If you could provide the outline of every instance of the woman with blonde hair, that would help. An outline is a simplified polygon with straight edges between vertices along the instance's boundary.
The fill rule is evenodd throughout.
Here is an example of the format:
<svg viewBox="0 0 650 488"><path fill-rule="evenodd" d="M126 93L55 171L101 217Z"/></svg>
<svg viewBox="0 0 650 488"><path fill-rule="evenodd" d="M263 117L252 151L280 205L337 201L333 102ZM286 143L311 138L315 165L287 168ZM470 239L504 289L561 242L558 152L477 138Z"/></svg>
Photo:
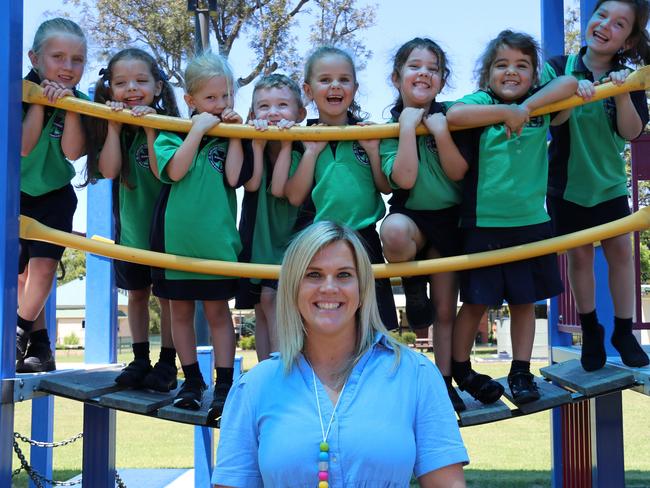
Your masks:
<svg viewBox="0 0 650 488"><path fill-rule="evenodd" d="M284 256L278 290L278 331L280 352L239 378L231 389L222 418L217 466L212 481L219 486L317 486L321 487L356 486L388 487L407 486L414 473L422 487L465 487L462 466L468 459L441 373L428 359L401 346L391 339L378 315L371 264L362 243L352 230L331 222L323 221L308 227L293 240Z"/></svg>

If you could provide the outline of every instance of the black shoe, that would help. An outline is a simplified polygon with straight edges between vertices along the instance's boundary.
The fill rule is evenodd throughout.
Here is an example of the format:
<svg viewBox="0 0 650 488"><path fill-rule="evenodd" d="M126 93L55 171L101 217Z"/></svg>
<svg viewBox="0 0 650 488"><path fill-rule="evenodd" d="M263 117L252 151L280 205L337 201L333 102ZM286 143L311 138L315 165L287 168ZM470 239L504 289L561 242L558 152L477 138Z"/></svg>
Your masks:
<svg viewBox="0 0 650 488"><path fill-rule="evenodd" d="M619 334L615 331L611 338L612 345L616 348L620 355L622 361L626 366L633 367L642 367L647 366L650 362L648 356L639 344L636 338L631 331L627 333Z"/></svg>
<svg viewBox="0 0 650 488"><path fill-rule="evenodd" d="M168 392L175 389L177 386L177 377L178 371L175 365L172 365L159 361L153 366L153 368L146 376L143 381L144 387L148 388L148 389L160 392Z"/></svg>
<svg viewBox="0 0 650 488"><path fill-rule="evenodd" d="M55 371L56 367L55 360L51 350L49 341L47 342L30 342L25 353L23 360L16 365L16 373L29 373Z"/></svg>
<svg viewBox="0 0 650 488"><path fill-rule="evenodd" d="M208 413L208 419L207 417L208 424L214 423L217 419L221 417L228 394L230 390L231 386L230 384L216 384L214 391L213 399L209 408Z"/></svg>
<svg viewBox="0 0 650 488"><path fill-rule="evenodd" d="M202 397L203 391L207 388L202 378L190 378L185 380L175 398L173 402L174 407L191 410L199 410L201 407Z"/></svg>
<svg viewBox="0 0 650 488"><path fill-rule="evenodd" d="M588 372L595 371L605 366L607 360L607 356L604 344L604 328L601 324L597 324L592 328L586 328L583 326L582 331L581 364L584 370Z"/></svg>
<svg viewBox="0 0 650 488"><path fill-rule="evenodd" d="M29 333L20 327L16 327L16 361L22 361L25 356L26 351L28 347L29 337Z"/></svg>
<svg viewBox="0 0 650 488"><path fill-rule="evenodd" d="M145 377L151 372L152 368L149 359L135 359L127 365L115 379L115 383L123 387L132 388L142 388Z"/></svg>
<svg viewBox="0 0 650 488"><path fill-rule="evenodd" d="M526 404L538 400L541 396L534 379L534 375L528 372L521 371L508 374L508 384L512 394L513 402L516 404Z"/></svg>
<svg viewBox="0 0 650 488"><path fill-rule="evenodd" d="M453 407L456 413L458 413L466 410L466 406L456 390L452 385L448 384L447 387L447 391Z"/></svg>
<svg viewBox="0 0 650 488"><path fill-rule="evenodd" d="M504 391L503 386L487 375L477 373L472 369L470 373L460 382L457 381L459 387L462 391L466 391L477 400L485 404L490 404L496 402L502 395Z"/></svg>
<svg viewBox="0 0 650 488"><path fill-rule="evenodd" d="M432 303L427 293L427 281L426 277L420 276L408 277L402 278L402 284L405 296L405 309L407 320L412 329L421 329L430 326L433 322L434 311Z"/></svg>

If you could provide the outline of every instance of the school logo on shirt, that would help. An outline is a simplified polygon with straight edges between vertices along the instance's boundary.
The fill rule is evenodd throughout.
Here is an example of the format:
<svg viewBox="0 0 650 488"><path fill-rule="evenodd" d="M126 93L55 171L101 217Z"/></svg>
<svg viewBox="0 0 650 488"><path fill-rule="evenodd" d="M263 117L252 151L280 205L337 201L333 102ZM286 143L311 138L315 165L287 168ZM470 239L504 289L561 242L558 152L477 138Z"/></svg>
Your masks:
<svg viewBox="0 0 650 488"><path fill-rule="evenodd" d="M544 123L544 117L542 116L536 116L530 118L526 125L528 127L534 128L538 128L543 127Z"/></svg>
<svg viewBox="0 0 650 488"><path fill-rule="evenodd" d="M358 142L354 141L352 145L352 149L355 156L357 160L361 165L365 166L369 166L370 164L369 158L366 152Z"/></svg>
<svg viewBox="0 0 650 488"><path fill-rule="evenodd" d="M430 135L425 137L425 146L428 151L433 154L438 154L438 152L436 144L433 135Z"/></svg>
<svg viewBox="0 0 650 488"><path fill-rule="evenodd" d="M135 160L137 165L148 170L150 166L149 162L148 149L147 144L143 143L136 149L135 154Z"/></svg>
<svg viewBox="0 0 650 488"><path fill-rule="evenodd" d="M52 123L52 128L50 134L50 138L61 139L64 127L64 120L63 116L56 116Z"/></svg>
<svg viewBox="0 0 650 488"><path fill-rule="evenodd" d="M220 145L216 145L209 150L207 158L211 166L220 173L223 174L226 155L226 150Z"/></svg>

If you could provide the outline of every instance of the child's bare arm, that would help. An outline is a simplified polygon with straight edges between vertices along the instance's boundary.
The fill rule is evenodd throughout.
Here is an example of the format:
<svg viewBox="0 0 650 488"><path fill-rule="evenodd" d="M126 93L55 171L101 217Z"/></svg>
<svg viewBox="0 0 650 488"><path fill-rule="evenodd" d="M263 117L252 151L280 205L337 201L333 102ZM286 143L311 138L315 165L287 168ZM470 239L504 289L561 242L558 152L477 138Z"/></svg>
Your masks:
<svg viewBox="0 0 650 488"><path fill-rule="evenodd" d="M297 206L301 205L310 194L314 177L315 166L319 155L325 147L327 143L326 141L320 141L312 142L308 141L304 143L305 151L295 172L287 181L285 188L285 193L287 198L292 205Z"/></svg>
<svg viewBox="0 0 650 488"><path fill-rule="evenodd" d="M416 128L422 120L424 114L424 110L410 107L405 107L400 115L399 122L399 136L398 147L391 173L391 179L402 189L411 189L415 184L418 173L418 164L417 143Z"/></svg>
<svg viewBox="0 0 650 488"><path fill-rule="evenodd" d="M258 190L260 186L262 177L264 162L264 152L266 145L266 140L254 139L251 143L253 155L253 172L251 177L244 185L244 189L249 192L253 192Z"/></svg>
<svg viewBox="0 0 650 488"><path fill-rule="evenodd" d="M208 130L220 122L220 118L206 112L192 117L192 126L188 134L165 168L168 176L172 181L180 181L187 173L199 148L202 138Z"/></svg>
<svg viewBox="0 0 650 488"><path fill-rule="evenodd" d="M435 113L424 119L425 124L435 139L441 165L448 178L454 181L459 181L463 179L468 169L468 164L455 143L448 128L446 117L441 113Z"/></svg>
<svg viewBox="0 0 650 488"><path fill-rule="evenodd" d="M277 198L286 198L285 187L288 180L292 161L292 145L291 141L282 141L280 151L275 162L271 182L271 193Z"/></svg>
<svg viewBox="0 0 650 488"><path fill-rule="evenodd" d="M85 142L85 132L83 127L81 115L75 112L67 111L64 120L64 127L61 140L61 148L66 158L73 161L78 159L86 153Z"/></svg>
<svg viewBox="0 0 650 488"><path fill-rule="evenodd" d="M30 105L24 118L22 124L21 157L28 156L37 144L43 130L45 109L43 105L33 104Z"/></svg>
<svg viewBox="0 0 650 488"><path fill-rule="evenodd" d="M572 76L564 75L556 78L551 81L534 94L525 100L522 105L530 112L536 109L554 102L568 98L575 93L578 86L578 80Z"/></svg>
<svg viewBox="0 0 650 488"><path fill-rule="evenodd" d="M120 135L122 124L110 120L108 123L106 138L101 151L99 155L98 166L99 171L104 178L113 179L119 176L122 164L122 157Z"/></svg>
<svg viewBox="0 0 650 488"><path fill-rule="evenodd" d="M235 138L229 140L228 149L225 164L225 174L229 186L236 187L239 181L243 163L244 153L241 139L233 139Z"/></svg>
<svg viewBox="0 0 650 488"><path fill-rule="evenodd" d="M467 104L460 102L450 107L446 115L448 124L457 127L464 128L493 125L495 124L504 123L506 126L508 136L512 133L520 133L524 125L528 121L529 115L529 111L525 108L515 104L510 105L504 104L489 105L477 104Z"/></svg>

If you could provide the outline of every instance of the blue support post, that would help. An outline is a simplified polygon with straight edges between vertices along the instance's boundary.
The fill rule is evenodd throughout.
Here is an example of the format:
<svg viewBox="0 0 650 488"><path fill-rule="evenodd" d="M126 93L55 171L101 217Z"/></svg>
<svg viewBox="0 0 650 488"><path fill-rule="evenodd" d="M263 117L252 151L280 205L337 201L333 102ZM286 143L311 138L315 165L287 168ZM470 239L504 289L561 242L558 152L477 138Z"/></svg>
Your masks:
<svg viewBox="0 0 650 488"><path fill-rule="evenodd" d="M194 458L195 480L195 487L211 487L210 481L214 464L214 454L215 448L213 430L208 427L194 427ZM199 346L197 349L198 361L202 376L208 385L212 384L213 368L213 350L211 346Z"/></svg>
<svg viewBox="0 0 650 488"><path fill-rule="evenodd" d="M50 395L46 396L32 399L32 408L31 439L44 442L53 442L54 415L54 397ZM37 472L49 479L52 479L53 469L53 455L52 448L43 448L32 446L30 450L30 463ZM55 276L52 290L44 308L46 326L51 342L53 350L55 350L56 344L56 278ZM36 486L30 478L29 483L29 488L36 488Z"/></svg>
<svg viewBox="0 0 650 488"><path fill-rule="evenodd" d="M594 262L594 274L596 278L595 291L595 300L598 319L605 329L605 347L607 355L611 355L618 356L619 354L609 340L612 334L614 325L614 309L609 287L608 276L608 265L603 250L601 246L597 246L594 250L595 257Z"/></svg>
<svg viewBox="0 0 650 488"><path fill-rule="evenodd" d="M586 30L586 26L589 19L594 9L597 0L580 0L581 37L583 44L584 42L584 37Z"/></svg>
<svg viewBox="0 0 650 488"><path fill-rule="evenodd" d="M563 14L564 8L564 4L563 0L541 0L541 34L544 58L547 59L550 57L564 54L564 18Z"/></svg>
<svg viewBox="0 0 650 488"><path fill-rule="evenodd" d="M85 358L86 363L116 363L117 321L117 296L112 265L110 259L87 254L86 305ZM115 484L115 410L84 404L83 487L104 488L113 488ZM104 180L88 188L88 212L87 232L89 236L97 235L113 238L112 205L112 181Z"/></svg>
<svg viewBox="0 0 650 488"><path fill-rule="evenodd" d="M13 391L9 400L4 404L6 389L4 380L15 377L15 356L17 285L19 187L21 107L21 69L23 0L8 0L4 5L4 13L0 18L0 31L4 40L0 43L0 126L0 193L3 197L0 201L0 284L3 288L0 297L0 396L3 400L0 404L0 486L11 486L14 416Z"/></svg>
<svg viewBox="0 0 650 488"><path fill-rule="evenodd" d="M621 487L625 486L624 445L622 418L622 392L617 392L591 399L590 402L592 469L592 487L598 488Z"/></svg>

